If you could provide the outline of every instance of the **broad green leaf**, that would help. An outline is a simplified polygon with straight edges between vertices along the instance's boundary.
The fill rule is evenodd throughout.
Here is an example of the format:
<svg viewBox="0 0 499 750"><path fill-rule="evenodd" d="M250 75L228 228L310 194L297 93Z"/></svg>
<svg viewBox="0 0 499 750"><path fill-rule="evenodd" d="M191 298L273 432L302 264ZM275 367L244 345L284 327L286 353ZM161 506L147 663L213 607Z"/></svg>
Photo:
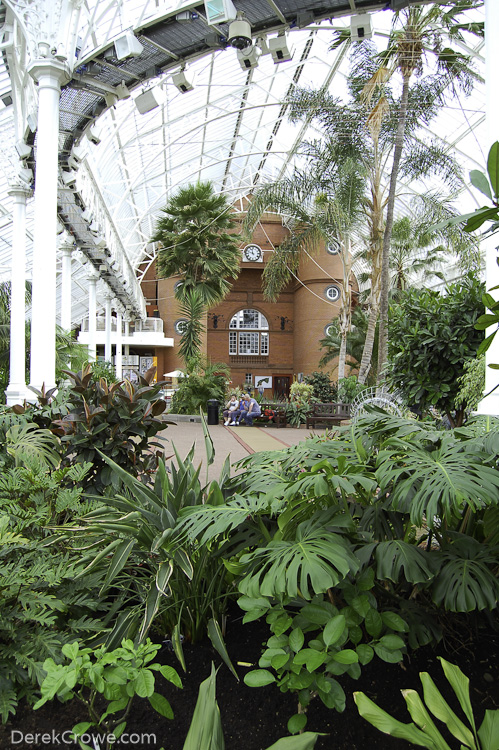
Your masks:
<svg viewBox="0 0 499 750"><path fill-rule="evenodd" d="M496 200L499 195L499 142L496 141L491 147L489 151L487 163L487 169L494 196Z"/></svg>
<svg viewBox="0 0 499 750"><path fill-rule="evenodd" d="M276 678L267 670L262 669L258 669L250 672L245 675L244 680L245 684L251 687L260 687L271 683L276 681Z"/></svg>
<svg viewBox="0 0 499 750"><path fill-rule="evenodd" d="M491 200L492 200L492 194L489 182L486 175L482 172L478 170L471 170L469 175L470 177L471 184L483 194Z"/></svg>
<svg viewBox="0 0 499 750"><path fill-rule="evenodd" d="M375 638L376 638L381 634L383 627L383 622L381 617L379 613L374 609L370 609L365 618L365 625L367 633Z"/></svg>
<svg viewBox="0 0 499 750"><path fill-rule="evenodd" d="M306 725L307 721L307 717L305 713L294 714L288 721L287 726L288 731L292 734L296 734L302 730L303 730Z"/></svg>
<svg viewBox="0 0 499 750"><path fill-rule="evenodd" d="M160 564L157 571L156 578L156 586L158 590L162 595L166 595L166 589L171 576L173 572L173 565L171 561L165 561Z"/></svg>
<svg viewBox="0 0 499 750"><path fill-rule="evenodd" d="M100 594L109 586L116 576L124 567L136 542L135 538L122 541L117 547L114 552L113 557L109 566L104 583L101 589Z"/></svg>
<svg viewBox="0 0 499 750"><path fill-rule="evenodd" d="M367 644L360 644L355 648L359 658L359 662L363 665L368 664L372 659L374 655L374 651L372 647Z"/></svg>
<svg viewBox="0 0 499 750"><path fill-rule="evenodd" d="M389 735L403 739L416 745L436 750L434 744L430 742L427 736L413 724L405 724L393 718L386 712L380 708L362 692L354 692L353 697L360 715L379 730Z"/></svg>
<svg viewBox="0 0 499 750"><path fill-rule="evenodd" d="M296 653L301 649L304 643L304 635L302 630L298 627L293 629L289 635L289 645L292 650Z"/></svg>
<svg viewBox="0 0 499 750"><path fill-rule="evenodd" d="M333 654L332 658L336 661L341 664L353 664L358 662L359 658L357 652L351 649L345 649Z"/></svg>
<svg viewBox="0 0 499 750"><path fill-rule="evenodd" d="M154 686L155 682L153 673L147 669L141 669L141 670L135 679L133 685L138 696L143 698L152 696L154 692Z"/></svg>
<svg viewBox="0 0 499 750"><path fill-rule="evenodd" d="M397 613L390 611L381 612L381 617L384 624L391 629L396 631L403 632L409 632L409 625Z"/></svg>
<svg viewBox="0 0 499 750"><path fill-rule="evenodd" d="M420 678L423 687L424 699L426 704L433 715L438 719L446 724L449 730L458 740L474 750L476 747L473 735L469 728L464 724L450 707L443 697L428 673L422 671Z"/></svg>
<svg viewBox="0 0 499 750"><path fill-rule="evenodd" d="M447 661L442 657L438 657L443 669L445 676L455 693L459 701L460 705L472 728L475 732L475 722L469 694L469 680L467 676L463 674L459 667Z"/></svg>
<svg viewBox="0 0 499 750"><path fill-rule="evenodd" d="M159 670L163 677L174 685L179 688L183 687L181 679L178 674L176 670L172 667L168 665L162 665Z"/></svg>
<svg viewBox="0 0 499 750"><path fill-rule="evenodd" d="M307 648L300 651L293 659L293 663L297 665L305 665L308 671L312 672L324 663L327 657L325 653L314 650L314 649Z"/></svg>
<svg viewBox="0 0 499 750"><path fill-rule="evenodd" d="M148 699L152 707L161 715L169 719L173 719L174 717L173 711L170 704L167 699L163 696L157 693L153 693Z"/></svg>
<svg viewBox="0 0 499 750"><path fill-rule="evenodd" d="M402 694L406 702L408 710L413 720L431 740L438 750L451 750L451 749L440 733L432 720L417 691L413 690L402 690Z"/></svg>
<svg viewBox="0 0 499 750"><path fill-rule="evenodd" d="M478 731L478 735L480 740L482 750L494 750L494 748L499 748L499 710L486 710L484 719Z"/></svg>
<svg viewBox="0 0 499 750"><path fill-rule="evenodd" d="M217 621L212 617L208 622L207 628L210 639L213 645L227 666L235 677L237 681L239 681L239 677L229 657L220 627Z"/></svg>
<svg viewBox="0 0 499 750"><path fill-rule="evenodd" d="M402 572L406 580L412 583L426 582L433 577L429 564L428 558L422 550L401 540L394 540L379 543L376 548L375 555L377 563L377 576L379 580L388 579L397 583L403 581Z"/></svg>
<svg viewBox="0 0 499 750"><path fill-rule="evenodd" d="M210 676L201 683L193 716L187 737L183 746L183 750L225 750L225 745L219 708L216 699L216 671L213 663Z"/></svg>
<svg viewBox="0 0 499 750"><path fill-rule="evenodd" d="M346 626L345 617L342 615L337 615L328 622L323 632L323 638L326 648L335 643L340 638L344 631Z"/></svg>
<svg viewBox="0 0 499 750"><path fill-rule="evenodd" d="M314 747L319 736L323 736L322 733L305 732L305 733L295 736L282 738L267 748L267 750L313 750Z"/></svg>

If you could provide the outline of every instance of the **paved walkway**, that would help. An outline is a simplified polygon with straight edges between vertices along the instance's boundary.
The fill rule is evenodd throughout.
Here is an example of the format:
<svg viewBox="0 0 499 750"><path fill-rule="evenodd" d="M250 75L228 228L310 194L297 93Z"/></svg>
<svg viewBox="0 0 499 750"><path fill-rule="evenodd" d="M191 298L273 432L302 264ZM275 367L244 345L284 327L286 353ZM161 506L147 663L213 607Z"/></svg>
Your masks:
<svg viewBox="0 0 499 750"><path fill-rule="evenodd" d="M215 459L213 464L209 467L208 480L218 479L226 457L230 456L231 465L257 451L282 449L297 444L313 434L324 434L324 429L310 430L303 426L299 429L292 427L279 428L262 426L263 427L252 426L227 427L221 425L210 425L208 429L215 448ZM203 430L200 422L183 421L173 425L169 425L157 436L165 445L165 456L167 463L174 454L173 445L183 460L193 445L195 446L194 457L194 463L196 467L200 464L206 467L206 455ZM202 483L206 482L206 473L203 467L200 477ZM175 418L167 415L166 420Z"/></svg>

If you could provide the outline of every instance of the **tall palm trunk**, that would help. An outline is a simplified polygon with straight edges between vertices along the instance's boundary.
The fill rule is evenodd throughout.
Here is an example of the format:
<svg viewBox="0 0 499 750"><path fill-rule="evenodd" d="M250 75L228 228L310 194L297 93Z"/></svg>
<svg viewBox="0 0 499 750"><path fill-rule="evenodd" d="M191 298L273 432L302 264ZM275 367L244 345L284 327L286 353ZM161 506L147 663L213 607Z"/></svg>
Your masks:
<svg viewBox="0 0 499 750"><path fill-rule="evenodd" d="M383 241L383 248L381 272L380 311L378 364L378 384L382 382L384 377L383 370L388 358L388 331L387 327L388 315L388 306L390 282L389 271L390 247L391 237L394 218L394 209L398 175L403 148L409 95L409 82L414 68L408 68L403 74L403 84L393 160L387 204L386 220Z"/></svg>
<svg viewBox="0 0 499 750"><path fill-rule="evenodd" d="M358 383L365 384L371 368L373 348L375 339L376 327L378 321L379 311L380 283L380 275L379 272L376 276L372 275L372 285L368 324L363 352L358 375Z"/></svg>
<svg viewBox="0 0 499 750"><path fill-rule="evenodd" d="M341 257L343 269L343 280L341 294L341 308L339 318L339 323L341 339L338 367L338 382L345 377L347 339L347 335L351 327L351 298L350 279L352 263L350 238L348 235L342 243Z"/></svg>

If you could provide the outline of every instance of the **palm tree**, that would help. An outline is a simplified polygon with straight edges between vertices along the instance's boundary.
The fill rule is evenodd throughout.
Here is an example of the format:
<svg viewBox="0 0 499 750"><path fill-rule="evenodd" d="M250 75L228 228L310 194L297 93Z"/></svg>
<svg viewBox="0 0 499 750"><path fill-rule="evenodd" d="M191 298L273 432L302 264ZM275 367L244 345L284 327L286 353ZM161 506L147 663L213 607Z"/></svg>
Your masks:
<svg viewBox="0 0 499 750"><path fill-rule="evenodd" d="M239 241L237 235L228 232L236 227L231 205L222 194L217 195L211 182L199 183L183 187L169 199L156 226L152 241L161 243L157 255L157 270L160 278L166 278L181 274L183 283L177 286L175 294L185 307L184 311L188 316L189 341L182 344L181 355L192 363L196 358L194 348L198 353L201 344L202 318L208 308L220 302L227 294L231 285L230 280L238 277L240 260Z"/></svg>
<svg viewBox="0 0 499 750"><path fill-rule="evenodd" d="M337 151L360 161L367 177L368 189L364 201L366 248L364 255L370 270L369 322L358 378L360 383L364 383L370 371L381 297L381 278L385 225L384 214L388 199L387 177L396 142L397 118L389 114L397 110L398 103L385 83L382 97L376 101L366 96L371 81L387 78L379 73L379 66L374 45L366 41L352 46L351 67L348 79L350 99L345 103L321 90L297 89L289 99L289 116L292 121L316 119L325 131L326 143L338 144ZM452 189L463 182L455 159L443 150L437 141L423 142L417 137L417 129L422 119L428 123L436 114L440 101L431 79L423 79L410 89L410 110L405 132L405 151L400 162L399 175L414 179L436 174ZM432 217L455 215L449 203L440 198L432 208ZM327 160L328 145L305 144L305 153L314 153L316 159ZM453 237L453 247L460 252L469 252L470 243L463 244L464 232L456 233ZM433 197L427 196L428 210ZM339 40L339 44L347 38L344 33Z"/></svg>
<svg viewBox="0 0 499 750"><path fill-rule="evenodd" d="M354 310L352 314L351 328L347 335L346 352L349 359L347 363L351 370L354 369L358 370L365 347L365 342L370 318L369 314L358 305ZM340 350L341 340L338 321L334 319L328 327L326 336L320 340L320 347L324 352L319 362L321 368L325 367L338 356ZM375 359L377 354L377 329L376 327L373 352ZM369 371L369 381L375 381L376 370L374 368Z"/></svg>
<svg viewBox="0 0 499 750"><path fill-rule="evenodd" d="M376 76L372 78L369 94L383 85L393 72L399 71L402 77L402 91L398 108L397 127L387 203L382 258L380 307L380 336L378 362L378 375L383 378L383 369L387 359L388 339L387 326L388 310L390 245L393 227L395 203L399 173L404 147L407 124L411 116L409 106L412 77L423 75L425 56L430 52L436 57L437 71L431 78L434 98L443 104L448 94L454 95L458 89L469 94L473 84L473 73L470 66L470 57L443 45L444 30L463 41L457 17L463 11L481 4L480 0L457 1L428 6L412 6L396 14L386 50L379 55L380 67Z"/></svg>
<svg viewBox="0 0 499 750"><path fill-rule="evenodd" d="M344 154L342 160L338 153L332 153L334 146L330 144L331 151L327 160L318 159L310 152L307 166L302 170L296 169L290 177L262 187L255 192L248 209L244 224L246 231L252 231L263 213L270 210L290 218L291 234L274 252L263 273L263 290L266 298L274 301L285 286L298 272L301 253L314 253L322 243L338 242L343 270L339 323L341 338L338 367L338 380L344 377L346 354L346 337L350 327L351 313L351 298L350 281L352 262L352 245L354 232L361 219L362 201L365 188L365 179L359 163Z"/></svg>

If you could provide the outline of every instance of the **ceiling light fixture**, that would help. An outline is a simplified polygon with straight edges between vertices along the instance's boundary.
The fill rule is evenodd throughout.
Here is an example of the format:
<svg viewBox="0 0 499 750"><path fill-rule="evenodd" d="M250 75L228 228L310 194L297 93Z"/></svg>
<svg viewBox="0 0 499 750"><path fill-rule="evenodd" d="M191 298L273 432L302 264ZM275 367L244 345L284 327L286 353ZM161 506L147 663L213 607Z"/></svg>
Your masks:
<svg viewBox="0 0 499 750"><path fill-rule="evenodd" d="M242 11L238 11L236 19L229 25L228 40L229 44L239 50L244 50L252 44L252 30L250 24Z"/></svg>
<svg viewBox="0 0 499 750"><path fill-rule="evenodd" d="M140 114L146 114L165 102L166 98L163 90L159 87L155 87L153 88L147 89L140 94L135 100L135 104Z"/></svg>
<svg viewBox="0 0 499 750"><path fill-rule="evenodd" d="M286 33L282 32L276 37L268 39L268 47L273 59L274 63L278 64L279 63L291 61L293 57L293 51L292 46L288 45Z"/></svg>
<svg viewBox="0 0 499 750"><path fill-rule="evenodd" d="M143 50L143 46L135 36L132 31L128 31L121 37L114 41L114 46L116 53L116 60L123 60L129 57L139 57Z"/></svg>
<svg viewBox="0 0 499 750"><path fill-rule="evenodd" d="M172 75L172 82L181 93L185 93L189 91L193 90L193 86L187 79L182 68L180 71Z"/></svg>
<svg viewBox="0 0 499 750"><path fill-rule="evenodd" d="M370 14L359 14L351 17L350 30L351 28L351 40L354 42L360 42L366 39L371 39L373 35L371 20Z"/></svg>
<svg viewBox="0 0 499 750"><path fill-rule="evenodd" d="M237 10L232 1L233 0L205 0L204 5L208 25L213 25L225 23L236 19L237 14Z"/></svg>

